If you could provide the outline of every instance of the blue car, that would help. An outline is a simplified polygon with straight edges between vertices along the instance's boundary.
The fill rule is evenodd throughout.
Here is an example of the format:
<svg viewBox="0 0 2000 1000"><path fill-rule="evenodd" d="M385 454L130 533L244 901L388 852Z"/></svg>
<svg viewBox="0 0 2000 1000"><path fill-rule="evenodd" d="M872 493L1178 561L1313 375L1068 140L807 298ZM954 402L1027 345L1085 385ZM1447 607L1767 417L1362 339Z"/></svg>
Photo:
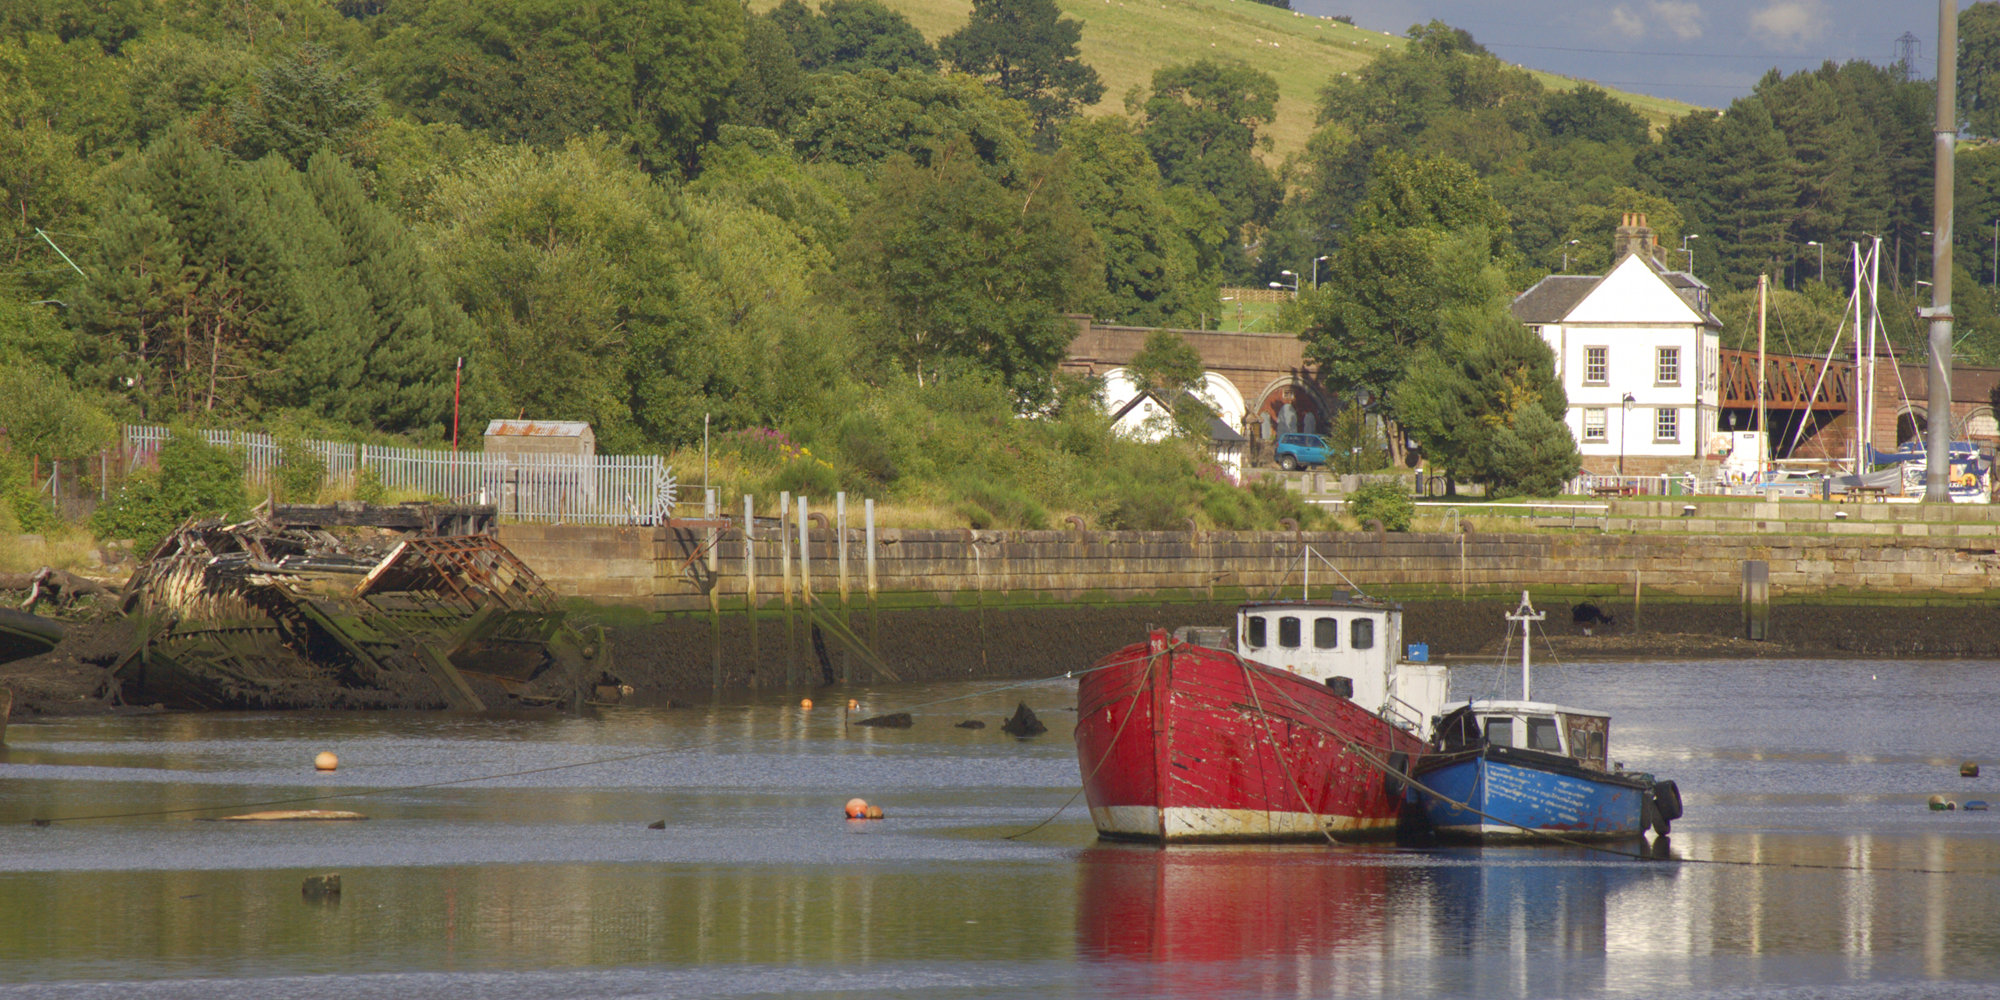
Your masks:
<svg viewBox="0 0 2000 1000"><path fill-rule="evenodd" d="M1328 449L1325 440L1317 434L1288 433L1279 435L1275 449L1276 462L1282 469L1295 470L1303 467L1324 466L1327 461Z"/></svg>

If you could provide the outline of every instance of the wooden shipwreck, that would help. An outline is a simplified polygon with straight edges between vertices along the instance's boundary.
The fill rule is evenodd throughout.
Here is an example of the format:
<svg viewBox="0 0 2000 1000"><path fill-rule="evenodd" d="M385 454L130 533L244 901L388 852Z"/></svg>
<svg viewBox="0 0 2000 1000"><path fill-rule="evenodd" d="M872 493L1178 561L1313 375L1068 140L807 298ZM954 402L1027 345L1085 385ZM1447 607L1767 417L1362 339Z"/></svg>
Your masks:
<svg viewBox="0 0 2000 1000"><path fill-rule="evenodd" d="M273 515L241 523L193 522L174 532L150 553L127 586L126 609L136 620L135 643L111 670L123 700L190 708L373 708L478 710L521 705L578 706L595 684L616 682L602 629L581 632L570 625L547 583L489 534L394 534L380 529L406 514L328 516L318 511L281 508ZM479 518L425 516L410 522L421 531L445 524L472 528ZM325 521L377 525L372 533L337 536L326 529Z"/></svg>

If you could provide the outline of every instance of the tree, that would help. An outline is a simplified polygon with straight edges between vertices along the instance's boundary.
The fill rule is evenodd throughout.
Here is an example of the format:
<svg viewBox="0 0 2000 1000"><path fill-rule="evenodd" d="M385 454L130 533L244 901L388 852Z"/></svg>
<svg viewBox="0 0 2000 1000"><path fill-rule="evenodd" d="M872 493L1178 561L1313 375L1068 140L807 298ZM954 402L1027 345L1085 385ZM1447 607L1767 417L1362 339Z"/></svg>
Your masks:
<svg viewBox="0 0 2000 1000"><path fill-rule="evenodd" d="M1958 30L1959 49L1957 78L1960 112L1973 134L1989 137L2000 135L2000 3L1990 2L1973 3L1959 13Z"/></svg>
<svg viewBox="0 0 2000 1000"><path fill-rule="evenodd" d="M805 162L874 167L897 155L906 155L924 165L943 150L959 146L1004 175L1010 175L1026 154L1029 122L1020 104L1002 98L970 78L905 70L891 74L878 69L818 79L811 107L795 122L791 135L799 158Z"/></svg>
<svg viewBox="0 0 2000 1000"><path fill-rule="evenodd" d="M1566 399L1554 372L1554 354L1538 335L1510 317L1497 299L1488 308L1459 313L1437 347L1425 349L1412 359L1407 374L1390 399L1404 429L1422 443L1427 459L1454 477L1485 484L1492 494L1554 495L1580 468L1580 457L1565 422Z"/></svg>
<svg viewBox="0 0 2000 1000"><path fill-rule="evenodd" d="M1115 116L1074 121L1064 132L1064 148L1078 205L1103 248L1104 279L1101 293L1092 296L1088 306L1099 319L1149 326L1188 325L1198 321L1201 314L1218 310L1217 276L1212 268L1202 268L1203 252L1194 245L1194 236L1181 227L1173 203L1162 189L1159 171L1139 138L1124 120Z"/></svg>
<svg viewBox="0 0 2000 1000"><path fill-rule="evenodd" d="M735 0L685 0L664 4L633 0L578 4L530 0L414 0L390 9L394 25L381 40L381 66L388 96L425 121L450 121L491 132L498 138L554 147L569 137L606 131L651 170L693 170L699 148L722 119L731 86L741 71L745 19Z"/></svg>
<svg viewBox="0 0 2000 1000"><path fill-rule="evenodd" d="M807 69L849 73L864 68L878 68L892 73L905 68L933 71L938 63L938 53L903 15L874 0L829 0L820 9L823 48L809 53L801 52L801 61Z"/></svg>
<svg viewBox="0 0 2000 1000"><path fill-rule="evenodd" d="M851 262L851 281L886 354L924 382L962 368L999 377L1022 402L1032 404L1049 396L1051 375L1074 336L1074 324L1063 313L1083 298L1100 269L1095 242L1070 196L1059 161L1037 161L1013 187L1002 183L961 150L953 149L923 165L903 156L886 165L875 202L856 221L854 242L846 256Z"/></svg>
<svg viewBox="0 0 2000 1000"><path fill-rule="evenodd" d="M1146 342L1127 367L1135 382L1168 408L1177 432L1183 437L1206 439L1209 421L1215 415L1208 405L1192 394L1202 389L1204 377L1202 357L1184 336L1172 330L1156 329L1149 334Z"/></svg>
<svg viewBox="0 0 2000 1000"><path fill-rule="evenodd" d="M1052 142L1057 125L1099 99L1105 90L1095 70L1077 58L1082 23L1061 16L1053 0L974 0L967 26L940 40L939 50L959 70L985 79L999 94L1027 105L1038 135Z"/></svg>
<svg viewBox="0 0 2000 1000"><path fill-rule="evenodd" d="M273 152L301 170L316 151L326 147L347 155L358 131L374 116L379 100L372 87L363 84L349 68L340 66L334 53L320 46L308 44L288 55L272 60L256 72L253 89L233 105L230 116L239 138L235 148L245 159L256 159Z"/></svg>
<svg viewBox="0 0 2000 1000"><path fill-rule="evenodd" d="M1586 84L1567 90L1550 93L1545 100L1540 120L1551 137L1559 140L1582 139L1598 142L1620 142L1638 146L1648 142L1650 130L1646 119L1630 106L1612 97L1600 88Z"/></svg>
<svg viewBox="0 0 2000 1000"><path fill-rule="evenodd" d="M1256 133L1273 118L1279 86L1267 73L1204 59L1155 71L1151 95L1144 104L1144 139L1166 183L1207 191L1222 205L1231 226L1268 221L1281 193L1277 181L1256 155L1257 148L1269 146Z"/></svg>

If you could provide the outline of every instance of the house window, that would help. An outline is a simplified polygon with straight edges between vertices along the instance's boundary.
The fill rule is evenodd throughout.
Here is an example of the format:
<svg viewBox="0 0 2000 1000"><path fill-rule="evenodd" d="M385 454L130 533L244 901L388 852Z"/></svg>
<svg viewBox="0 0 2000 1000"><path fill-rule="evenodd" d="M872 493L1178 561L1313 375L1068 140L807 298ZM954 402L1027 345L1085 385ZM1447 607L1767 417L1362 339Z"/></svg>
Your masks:
<svg viewBox="0 0 2000 1000"><path fill-rule="evenodd" d="M1662 386L1678 386L1680 382L1680 351L1678 347L1660 347L1657 352L1656 371L1656 384Z"/></svg>
<svg viewBox="0 0 2000 1000"><path fill-rule="evenodd" d="M1679 416L1679 408L1664 407L1655 410L1655 428L1654 437L1655 443L1677 443L1680 439Z"/></svg>
<svg viewBox="0 0 2000 1000"><path fill-rule="evenodd" d="M1608 348L1604 346L1586 346L1584 350L1584 374L1583 381L1585 385L1608 385Z"/></svg>
<svg viewBox="0 0 2000 1000"><path fill-rule="evenodd" d="M1320 649L1333 649L1338 647L1339 627L1339 619L1332 617L1321 617L1314 620L1314 647Z"/></svg>
<svg viewBox="0 0 2000 1000"><path fill-rule="evenodd" d="M1607 414L1605 409L1600 407L1582 409L1582 441L1586 443L1602 443L1607 441Z"/></svg>

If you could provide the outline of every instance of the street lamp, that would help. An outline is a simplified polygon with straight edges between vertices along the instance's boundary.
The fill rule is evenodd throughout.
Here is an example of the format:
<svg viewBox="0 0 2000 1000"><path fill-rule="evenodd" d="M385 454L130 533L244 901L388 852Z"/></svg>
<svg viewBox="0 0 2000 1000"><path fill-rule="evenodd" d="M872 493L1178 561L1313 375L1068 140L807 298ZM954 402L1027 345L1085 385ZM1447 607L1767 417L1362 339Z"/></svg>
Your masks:
<svg viewBox="0 0 2000 1000"><path fill-rule="evenodd" d="M1562 273L1568 273L1569 265L1570 252L1567 247L1580 245L1580 240L1576 239L1572 239L1567 242L1563 251Z"/></svg>
<svg viewBox="0 0 2000 1000"><path fill-rule="evenodd" d="M1817 247L1819 256L1819 282L1824 285L1824 244L1817 240L1808 242L1804 245Z"/></svg>
<svg viewBox="0 0 2000 1000"><path fill-rule="evenodd" d="M1290 283L1275 281L1269 283L1270 288L1280 290L1290 290L1295 298L1298 290L1297 274L1289 270L1281 270L1279 274L1293 278Z"/></svg>
<svg viewBox="0 0 2000 1000"><path fill-rule="evenodd" d="M1320 263L1329 261L1331 256L1322 255L1315 258L1313 262L1313 270L1311 287L1316 291L1318 282L1317 274ZM1995 230L2000 233L2000 227Z"/></svg>
<svg viewBox="0 0 2000 1000"><path fill-rule="evenodd" d="M1685 234L1682 240L1682 244L1679 252L1684 253L1688 255L1688 272L1691 276L1693 272L1693 251L1689 246L1689 241L1700 238L1698 234Z"/></svg>
<svg viewBox="0 0 2000 1000"><path fill-rule="evenodd" d="M1630 411L1635 399L1632 393L1628 392L1622 396L1621 438L1618 468L1618 474L1622 477L1625 471L1624 467L1627 435L1630 421Z"/></svg>

